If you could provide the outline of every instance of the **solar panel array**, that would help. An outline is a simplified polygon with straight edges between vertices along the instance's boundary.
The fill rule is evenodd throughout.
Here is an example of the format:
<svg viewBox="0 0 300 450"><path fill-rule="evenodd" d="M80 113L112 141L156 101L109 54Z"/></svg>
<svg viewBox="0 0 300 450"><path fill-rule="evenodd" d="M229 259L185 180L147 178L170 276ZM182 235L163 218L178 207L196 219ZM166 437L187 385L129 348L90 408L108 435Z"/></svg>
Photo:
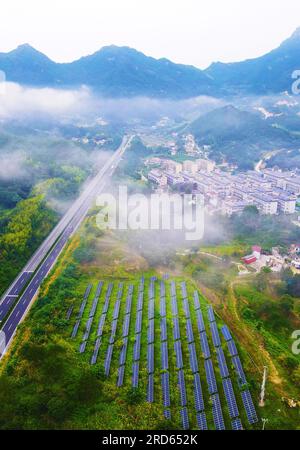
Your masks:
<svg viewBox="0 0 300 450"><path fill-rule="evenodd" d="M170 304L172 315L173 348L175 361L182 428L189 429L189 401L186 383L189 377L193 377L194 420L200 430L207 430L208 426L200 373L203 367L212 406L212 415L215 429L220 430L226 429L213 361L216 357L219 369L224 395L223 399L228 423L233 430L242 430L243 426L240 418L239 409L222 344L213 308L209 305L205 321L202 311L198 291L193 291L193 313L191 313L186 282L180 282L181 294L180 304L177 298L176 283L171 280L168 284L171 293ZM131 382L134 389L139 386L139 371L145 362L147 370L147 402L154 403L155 385L154 373L155 369L155 285L156 277L151 277L148 288L148 316L146 361L141 361L141 345L145 280L142 276L138 287L136 307L136 318L134 326L133 357ZM166 285L164 276L159 282L160 346L162 402L163 406L163 414L166 419L171 419L170 370L169 358ZM232 367L235 371L241 398L249 424L254 425L258 420L250 391L245 388L247 381L235 342L228 327L224 325L220 329L232 361ZM122 326L122 342L119 355L119 364L116 383L119 388L124 384L128 348L130 341L130 321L134 288L132 284L128 286ZM104 373L109 376L118 327L123 291L123 283L119 283L115 302L111 313L110 334L103 342L107 342L104 364ZM105 295L102 311L98 321L93 353L90 362L96 364L101 346L109 307L114 285L109 282ZM88 315L79 348L79 352L84 352L90 336L104 283L99 281ZM77 335L92 287L90 283L86 289L72 333L72 338ZM181 343L180 318L184 316L186 339ZM189 372L185 375L184 360L186 350L189 358ZM195 342L193 325L197 325L200 340ZM210 337L206 336L206 323L207 317L210 331ZM204 359L198 360L198 348L201 348ZM213 344L215 351L211 353L209 339ZM74 305L68 309L69 317L72 313Z"/></svg>

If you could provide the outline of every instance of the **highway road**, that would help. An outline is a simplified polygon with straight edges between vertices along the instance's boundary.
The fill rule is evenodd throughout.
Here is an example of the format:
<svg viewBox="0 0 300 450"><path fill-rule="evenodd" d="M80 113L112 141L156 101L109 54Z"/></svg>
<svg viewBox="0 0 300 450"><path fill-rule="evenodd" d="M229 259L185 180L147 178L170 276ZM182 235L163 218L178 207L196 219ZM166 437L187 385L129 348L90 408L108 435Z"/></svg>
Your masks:
<svg viewBox="0 0 300 450"><path fill-rule="evenodd" d="M9 288L4 295L0 304L0 320L3 320L13 306L12 310L1 330L5 333L6 343L5 347L0 355L1 358L9 346L19 324L28 310L41 284L49 272L53 267L58 257L64 248L69 239L79 227L91 206L95 198L103 189L106 182L113 173L120 161L124 153L130 144L133 136L129 137L124 137L120 147L104 165L98 173L90 182L78 199L74 203L52 232L29 261L23 270ZM18 295L23 290L27 283L29 283L20 297Z"/></svg>

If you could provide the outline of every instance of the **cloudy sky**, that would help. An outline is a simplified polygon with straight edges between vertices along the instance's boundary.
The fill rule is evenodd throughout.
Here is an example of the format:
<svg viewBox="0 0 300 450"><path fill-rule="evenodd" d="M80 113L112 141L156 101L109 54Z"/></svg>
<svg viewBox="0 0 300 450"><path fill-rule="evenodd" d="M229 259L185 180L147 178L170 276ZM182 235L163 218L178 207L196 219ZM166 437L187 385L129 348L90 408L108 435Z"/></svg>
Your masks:
<svg viewBox="0 0 300 450"><path fill-rule="evenodd" d="M0 50L5 52L11 50L21 43L28 43L58 62L66 62L94 52L103 46L113 44L133 47L151 56L158 57L166 57L176 62L194 65L205 69L212 61L236 61L261 55L277 46L300 25L300 0L41 0L3 0L0 6Z"/></svg>

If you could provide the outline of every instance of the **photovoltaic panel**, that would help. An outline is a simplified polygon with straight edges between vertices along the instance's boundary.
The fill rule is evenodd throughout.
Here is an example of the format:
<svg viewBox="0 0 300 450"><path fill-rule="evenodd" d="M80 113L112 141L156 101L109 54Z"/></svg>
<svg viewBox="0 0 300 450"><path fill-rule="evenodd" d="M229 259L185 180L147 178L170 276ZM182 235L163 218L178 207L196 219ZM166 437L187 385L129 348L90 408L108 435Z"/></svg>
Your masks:
<svg viewBox="0 0 300 450"><path fill-rule="evenodd" d="M168 410L164 410L164 415L165 419L170 420L171 418L171 411L167 409Z"/></svg>
<svg viewBox="0 0 300 450"><path fill-rule="evenodd" d="M231 419L235 418L239 416L239 413L236 401L235 395L233 390L232 383L230 378L228 378L222 380L223 388L228 408L230 417Z"/></svg>
<svg viewBox="0 0 300 450"><path fill-rule="evenodd" d="M81 342L81 343L79 347L79 353L84 353L86 348L87 342L88 341L85 341Z"/></svg>
<svg viewBox="0 0 300 450"><path fill-rule="evenodd" d="M211 322L210 325L212 337L213 343L215 347L220 347L221 345L221 343L218 330L216 323L217 322Z"/></svg>
<svg viewBox="0 0 300 450"><path fill-rule="evenodd" d="M217 354L217 358L221 376L223 378L225 378L229 376L228 366L227 365L223 350L220 346L219 348L216 349Z"/></svg>
<svg viewBox="0 0 300 450"><path fill-rule="evenodd" d="M178 308L177 301L176 297L172 297L171 302L172 315L175 316L179 315L178 314Z"/></svg>
<svg viewBox="0 0 300 450"><path fill-rule="evenodd" d="M209 322L211 322L215 321L215 317L213 308L211 307L213 306L208 306L208 314Z"/></svg>
<svg viewBox="0 0 300 450"><path fill-rule="evenodd" d="M154 342L154 319L153 319L148 322L148 330L147 335L148 333L148 344Z"/></svg>
<svg viewBox="0 0 300 450"><path fill-rule="evenodd" d="M166 291L165 284L162 280L160 283L160 297L162 297L162 298L166 296Z"/></svg>
<svg viewBox="0 0 300 450"><path fill-rule="evenodd" d="M249 390L244 390L246 391L241 391L241 395L244 406L246 413L248 421L251 424L257 423L258 421L257 415L255 409L251 395Z"/></svg>
<svg viewBox="0 0 300 450"><path fill-rule="evenodd" d="M66 315L66 319L69 320L70 320L72 313L73 313L74 305L71 305L68 310Z"/></svg>
<svg viewBox="0 0 300 450"><path fill-rule="evenodd" d="M208 343L206 332L202 332L200 335L200 342L202 351L205 359L210 358L211 355Z"/></svg>
<svg viewBox="0 0 300 450"><path fill-rule="evenodd" d="M129 333L130 319L130 314L124 316L123 327L123 331L122 335L123 337L127 337Z"/></svg>
<svg viewBox="0 0 300 450"><path fill-rule="evenodd" d="M211 396L212 404L212 408L213 418L216 430L225 430L224 418L223 417L220 401L219 396L220 395L216 394Z"/></svg>
<svg viewBox="0 0 300 450"><path fill-rule="evenodd" d="M133 388L137 388L138 387L139 375L139 362L137 361L135 361L132 366L132 384Z"/></svg>
<svg viewBox="0 0 300 450"><path fill-rule="evenodd" d="M123 365L118 368L118 373L117 386L119 387L123 385L124 380L125 366Z"/></svg>
<svg viewBox="0 0 300 450"><path fill-rule="evenodd" d="M245 375L239 356L236 356L232 358L232 362L234 366L238 379L239 385L241 386L247 383Z"/></svg>
<svg viewBox="0 0 300 450"><path fill-rule="evenodd" d="M205 326L202 313L201 310L197 310L196 314L197 318L197 325L199 333L203 333L201 332L205 331Z"/></svg>
<svg viewBox="0 0 300 450"><path fill-rule="evenodd" d="M102 310L102 314L106 314L108 310L109 305L112 291L113 287L113 283L109 283L108 287L106 292L104 305Z"/></svg>
<svg viewBox="0 0 300 450"><path fill-rule="evenodd" d="M170 288L171 286L171 295L172 297L176 296L176 286L174 281L171 281Z"/></svg>
<svg viewBox="0 0 300 450"><path fill-rule="evenodd" d="M199 310L200 308L200 306L199 295L197 291L194 291L193 295L194 301L194 306L195 310Z"/></svg>
<svg viewBox="0 0 300 450"><path fill-rule="evenodd" d="M175 341L180 339L180 334L179 319L176 317L174 317L173 320L173 337Z"/></svg>
<svg viewBox="0 0 300 450"><path fill-rule="evenodd" d="M84 333L82 339L82 341L84 341L88 340L90 333L94 317L90 317L87 321Z"/></svg>
<svg viewBox="0 0 300 450"><path fill-rule="evenodd" d="M163 317L167 316L166 315L166 301L165 297L161 297L160 300L160 315Z"/></svg>
<svg viewBox="0 0 300 450"><path fill-rule="evenodd" d="M152 403L154 400L154 377L153 373L152 373L148 375L147 393L147 402Z"/></svg>
<svg viewBox="0 0 300 450"><path fill-rule="evenodd" d="M195 373L193 383L194 381L194 392L195 408L197 412L205 409L203 397L201 384L200 377L199 373Z"/></svg>
<svg viewBox="0 0 300 450"><path fill-rule="evenodd" d="M190 367L193 373L195 373L199 371L197 358L196 354L195 343L191 343L188 345L189 351Z"/></svg>
<svg viewBox="0 0 300 450"><path fill-rule="evenodd" d="M148 307L148 319L150 320L154 318L154 300L149 300Z"/></svg>
<svg viewBox="0 0 300 450"><path fill-rule="evenodd" d="M121 301L117 300L114 307L113 317L113 321L114 320L118 319L119 315L120 307L120 302Z"/></svg>
<svg viewBox="0 0 300 450"><path fill-rule="evenodd" d="M183 308L187 319L191 318L190 317L190 313L189 302L187 298L183 300Z"/></svg>
<svg viewBox="0 0 300 450"><path fill-rule="evenodd" d="M174 346L176 358L176 367L180 369L183 367L183 363L182 352L181 343L180 341L176 341L175 343L174 341Z"/></svg>
<svg viewBox="0 0 300 450"><path fill-rule="evenodd" d="M153 373L154 371L154 344L152 343L153 344L148 344L147 349L147 367L148 373Z"/></svg>
<svg viewBox="0 0 300 450"><path fill-rule="evenodd" d="M161 345L161 366L162 370L168 370L168 347L167 342L162 342Z"/></svg>
<svg viewBox="0 0 300 450"><path fill-rule="evenodd" d="M163 319L162 317L160 321L161 337L161 341L166 341L167 339L167 322L165 317L163 317Z"/></svg>
<svg viewBox="0 0 300 450"><path fill-rule="evenodd" d="M126 361L127 352L128 342L128 338L124 338L126 339L123 339L123 343L120 354L119 363L120 366L125 365Z"/></svg>
<svg viewBox="0 0 300 450"><path fill-rule="evenodd" d="M231 334L227 326L225 324L223 327L222 325L221 331L226 341L230 341L232 338Z"/></svg>
<svg viewBox="0 0 300 450"><path fill-rule="evenodd" d="M227 344L229 352L232 357L238 354L238 352L234 341L232 340L228 341L227 340Z"/></svg>
<svg viewBox="0 0 300 450"><path fill-rule="evenodd" d="M100 336L102 336L103 332L103 330L106 318L106 313L105 313L101 315L99 320L97 332L97 337Z"/></svg>
<svg viewBox="0 0 300 450"><path fill-rule="evenodd" d="M95 342L94 350L91 359L90 364L92 365L96 364L100 347L101 345L101 337L98 337Z"/></svg>
<svg viewBox="0 0 300 450"><path fill-rule="evenodd" d="M135 333L137 334L141 332L142 324L142 311L138 311L136 315L136 316Z"/></svg>
<svg viewBox="0 0 300 450"><path fill-rule="evenodd" d="M210 394L213 394L217 392L217 387L215 375L213 367L212 360L210 359L204 361L206 376L207 381L208 385L208 389Z"/></svg>
<svg viewBox="0 0 300 450"><path fill-rule="evenodd" d="M71 337L74 338L75 338L78 332L78 331L80 324L80 319L76 321L72 331Z"/></svg>
<svg viewBox="0 0 300 450"><path fill-rule="evenodd" d="M180 403L183 407L187 405L186 389L185 382L184 372L182 369L178 371L178 383L180 395Z"/></svg>
<svg viewBox="0 0 300 450"><path fill-rule="evenodd" d="M111 329L111 333L109 341L110 344L113 344L114 343L117 329L117 325L118 321L116 320L115 319L112 323Z"/></svg>
<svg viewBox="0 0 300 450"><path fill-rule="evenodd" d="M98 284L94 299L92 305L89 316L92 317L94 316L96 311L99 300L100 295L102 290L103 282L104 281L100 281Z"/></svg>
<svg viewBox="0 0 300 450"><path fill-rule="evenodd" d="M162 391L163 397L163 404L165 408L170 407L170 394L169 377L169 373L167 372L165 372L161 374Z"/></svg>
<svg viewBox="0 0 300 450"><path fill-rule="evenodd" d="M123 287L124 283L122 282L120 284L119 282L117 297L118 301L119 300L121 299L123 291Z"/></svg>
<svg viewBox="0 0 300 450"><path fill-rule="evenodd" d="M139 311L143 309L143 292L140 292L138 295L137 307L137 311Z"/></svg>
<svg viewBox="0 0 300 450"><path fill-rule="evenodd" d="M135 335L134 352L134 361L138 361L140 358L140 354L141 338L141 334L137 334L139 335Z"/></svg>
<svg viewBox="0 0 300 450"><path fill-rule="evenodd" d="M197 425L200 431L201 430L208 430L206 417L205 412L200 412L196 414Z"/></svg>
<svg viewBox="0 0 300 450"><path fill-rule="evenodd" d="M181 287L182 297L183 299L187 298L187 293L186 284L185 282L181 282Z"/></svg>
<svg viewBox="0 0 300 450"><path fill-rule="evenodd" d="M77 318L80 319L82 318L87 302L90 292L92 288L92 284L89 284L86 289L84 295L84 297L81 304Z"/></svg>
<svg viewBox="0 0 300 450"><path fill-rule="evenodd" d="M194 342L194 336L192 326L191 320L189 319L187 319L186 324L186 328L187 342L189 343Z"/></svg>
<svg viewBox="0 0 300 450"><path fill-rule="evenodd" d="M188 408L184 408L180 410L180 414L182 422L182 427L184 430L188 430L189 428L189 421L187 409Z"/></svg>
<svg viewBox="0 0 300 450"><path fill-rule="evenodd" d="M234 430L243 430L242 424L240 419L238 418L236 419L234 419L231 423L233 431Z"/></svg>
<svg viewBox="0 0 300 450"><path fill-rule="evenodd" d="M112 357L113 349L113 344L109 344L107 352L104 365L105 375L108 376L110 372L111 361Z"/></svg>

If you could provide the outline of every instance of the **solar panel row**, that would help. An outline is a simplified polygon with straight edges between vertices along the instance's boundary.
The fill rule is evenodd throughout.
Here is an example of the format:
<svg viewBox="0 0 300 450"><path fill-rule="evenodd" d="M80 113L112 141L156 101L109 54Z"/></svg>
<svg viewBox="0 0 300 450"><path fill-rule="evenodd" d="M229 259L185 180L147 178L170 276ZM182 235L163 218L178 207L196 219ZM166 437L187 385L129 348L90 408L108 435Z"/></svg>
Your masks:
<svg viewBox="0 0 300 450"><path fill-rule="evenodd" d="M190 343L189 345L188 343L189 355L190 363L190 367L193 373L195 373L199 371L198 363L196 353L195 343Z"/></svg>
<svg viewBox="0 0 300 450"><path fill-rule="evenodd" d="M174 342L174 346L176 358L176 366L178 369L182 369L183 367L182 349L181 345L181 341L179 340Z"/></svg>
<svg viewBox="0 0 300 450"><path fill-rule="evenodd" d="M232 340L228 341L227 340L227 344L229 352L232 357L238 354L238 352L234 341Z"/></svg>
<svg viewBox="0 0 300 450"><path fill-rule="evenodd" d="M186 389L185 382L184 372L182 369L178 371L178 383L180 395L180 403L183 407L187 405Z"/></svg>
<svg viewBox="0 0 300 450"><path fill-rule="evenodd" d="M161 297L160 300L160 315L163 317L167 316L166 315L166 301L165 297Z"/></svg>
<svg viewBox="0 0 300 450"><path fill-rule="evenodd" d="M161 338L161 341L166 341L167 339L167 322L165 317L162 317L160 321Z"/></svg>
<svg viewBox="0 0 300 450"><path fill-rule="evenodd" d="M154 374L152 373L151 372L148 376L147 393L147 402L152 403L154 400Z"/></svg>
<svg viewBox="0 0 300 450"><path fill-rule="evenodd" d="M187 342L189 343L194 342L194 335L191 320L189 319L187 319L186 324L186 328Z"/></svg>
<svg viewBox="0 0 300 450"><path fill-rule="evenodd" d="M196 412L202 411L205 410L203 397L201 384L200 377L199 373L195 373L193 382L194 384L194 394L195 406Z"/></svg>
<svg viewBox="0 0 300 450"><path fill-rule="evenodd" d="M153 344L148 344L147 349L147 369L149 374L150 374L154 372L154 344L152 343Z"/></svg>
<svg viewBox="0 0 300 450"><path fill-rule="evenodd" d="M205 359L210 358L211 355L207 338L206 332L205 331L200 334L200 341L202 352L204 356Z"/></svg>
<svg viewBox="0 0 300 450"><path fill-rule="evenodd" d="M189 302L187 298L186 297L183 301L183 308L187 319L191 318L190 317L190 313Z"/></svg>
<svg viewBox="0 0 300 450"><path fill-rule="evenodd" d="M102 336L103 332L103 330L106 318L106 313L103 313L100 317L97 330L97 337Z"/></svg>
<svg viewBox="0 0 300 450"><path fill-rule="evenodd" d="M205 331L205 326L202 313L201 310L197 310L196 314L197 316L197 325L199 333L203 333L201 332Z"/></svg>
<svg viewBox="0 0 300 450"><path fill-rule="evenodd" d="M115 303L113 315L113 320L114 320L118 319L120 310L120 304L121 304L120 300L117 300Z"/></svg>
<svg viewBox="0 0 300 450"><path fill-rule="evenodd" d="M140 355L141 339L141 334L137 334L138 335L135 335L134 352L134 361L138 361L140 359Z"/></svg>
<svg viewBox="0 0 300 450"><path fill-rule="evenodd" d="M142 310L140 311L138 311L136 315L135 332L135 334L137 334L141 333L142 323Z"/></svg>
<svg viewBox="0 0 300 450"><path fill-rule="evenodd" d="M160 283L160 297L162 298L166 296L166 289L165 284L162 280Z"/></svg>
<svg viewBox="0 0 300 450"><path fill-rule="evenodd" d="M117 387L119 387L123 385L124 380L125 366L123 365L119 367L118 370Z"/></svg>
<svg viewBox="0 0 300 450"><path fill-rule="evenodd" d="M120 366L125 365L126 361L127 352L128 342L128 338L124 338L122 347L120 353L119 364Z"/></svg>
<svg viewBox="0 0 300 450"><path fill-rule="evenodd" d="M165 372L161 374L162 391L163 397L163 404L165 408L170 407L170 390L169 377L169 373L167 372Z"/></svg>
<svg viewBox="0 0 300 450"><path fill-rule="evenodd" d="M137 388L138 387L139 375L139 362L137 361L135 361L132 366L132 384L133 388Z"/></svg>
<svg viewBox="0 0 300 450"><path fill-rule="evenodd" d="M161 345L161 366L162 370L168 370L168 346L167 342L162 342Z"/></svg>
<svg viewBox="0 0 300 450"><path fill-rule="evenodd" d="M200 309L200 306L199 295L197 291L194 291L193 295L194 301L194 307L196 311Z"/></svg>
<svg viewBox="0 0 300 450"><path fill-rule="evenodd" d="M224 354L223 349L220 347L216 349L217 354L217 358L221 376L222 378L226 378L229 376L229 372L228 368Z"/></svg>
<svg viewBox="0 0 300 450"><path fill-rule="evenodd" d="M80 319L79 319L75 322L72 332L71 337L74 338L75 338L78 332L78 331L80 324Z"/></svg>
<svg viewBox="0 0 300 450"><path fill-rule="evenodd" d="M234 366L238 378L238 382L241 387L247 383L243 368L240 360L239 356L235 356L233 357L232 358L232 362Z"/></svg>
<svg viewBox="0 0 300 450"><path fill-rule="evenodd" d="M116 319L117 320L113 320L111 327L111 333L109 341L110 344L113 344L115 341L116 332L117 330L117 326L118 320Z"/></svg>
<svg viewBox="0 0 300 450"><path fill-rule="evenodd" d="M148 305L148 320L150 320L154 318L154 299L150 299Z"/></svg>
<svg viewBox="0 0 300 450"><path fill-rule="evenodd" d="M235 418L239 416L239 413L236 401L235 395L233 390L232 383L230 378L228 378L222 380L223 388L226 400L228 406L229 414L231 419Z"/></svg>
<svg viewBox="0 0 300 450"><path fill-rule="evenodd" d="M99 300L99 298L101 294L103 283L103 281L100 281L98 284L95 295L90 312L89 316L92 317L94 316L96 311Z"/></svg>
<svg viewBox="0 0 300 450"><path fill-rule="evenodd" d="M189 421L187 409L188 408L184 408L180 410L180 414L182 422L182 427L184 430L188 430L189 428Z"/></svg>
<svg viewBox="0 0 300 450"><path fill-rule="evenodd" d="M70 320L72 314L74 309L74 305L71 305L68 310L66 316L66 320Z"/></svg>
<svg viewBox="0 0 300 450"><path fill-rule="evenodd" d="M240 419L238 418L236 419L234 419L231 423L233 431L234 430L243 430L242 424Z"/></svg>
<svg viewBox="0 0 300 450"><path fill-rule="evenodd" d="M180 334L179 319L176 317L174 317L173 320L173 335L174 341L179 340L180 338Z"/></svg>
<svg viewBox="0 0 300 450"><path fill-rule="evenodd" d="M243 390L245 391L241 391L241 395L244 406L246 413L248 421L251 424L257 423L258 421L257 415L255 409L251 395L250 391L248 390Z"/></svg>
<svg viewBox="0 0 300 450"><path fill-rule="evenodd" d="M92 284L89 284L86 289L84 295L83 300L81 304L77 318L80 319L82 318L87 302L88 298L92 288Z"/></svg>
<svg viewBox="0 0 300 450"><path fill-rule="evenodd" d="M110 372L111 361L112 357L113 349L113 344L110 344L108 347L104 364L105 375L108 376Z"/></svg>
<svg viewBox="0 0 300 450"><path fill-rule="evenodd" d="M172 315L175 316L179 315L178 314L178 310L177 299L176 297L172 297L171 302Z"/></svg>
<svg viewBox="0 0 300 450"><path fill-rule="evenodd" d="M215 321L215 318L214 311L211 305L209 305L208 308L208 314L209 322L211 322Z"/></svg>
<svg viewBox="0 0 300 450"><path fill-rule="evenodd" d="M212 361L211 359L208 359L204 361L206 376L208 387L209 393L212 394L216 393L217 391L217 385L214 370L213 366Z"/></svg>
<svg viewBox="0 0 300 450"><path fill-rule="evenodd" d="M187 298L187 293L186 284L185 282L181 282L181 290L183 299Z"/></svg>
<svg viewBox="0 0 300 450"><path fill-rule="evenodd" d="M210 326L212 337L213 343L215 347L220 347L221 345L221 343L218 330L216 323L217 322L210 322Z"/></svg>
<svg viewBox="0 0 300 450"><path fill-rule="evenodd" d="M102 341L101 337L98 337L95 342L94 350L91 359L90 364L92 365L96 364L100 347L101 345L101 341Z"/></svg>
<svg viewBox="0 0 300 450"><path fill-rule="evenodd" d="M203 430L208 430L206 417L205 412L200 412L196 414L196 416L197 424L199 429L205 431Z"/></svg>
<svg viewBox="0 0 300 450"><path fill-rule="evenodd" d="M123 328L122 337L127 337L129 333L130 319L130 313L124 316L123 324Z"/></svg>
<svg viewBox="0 0 300 450"><path fill-rule="evenodd" d="M137 311L141 311L143 308L143 299L144 297L143 292L140 292L138 295L137 307Z"/></svg>
<svg viewBox="0 0 300 450"><path fill-rule="evenodd" d="M212 404L212 408L213 418L216 430L225 430L224 418L223 417L220 400L218 394L215 394L211 396Z"/></svg>
<svg viewBox="0 0 300 450"><path fill-rule="evenodd" d="M226 341L230 341L232 338L231 334L227 326L225 324L223 327L222 325L221 331Z"/></svg>
<svg viewBox="0 0 300 450"><path fill-rule="evenodd" d="M154 342L154 319L150 319L152 320L149 320L148 325L147 339L148 343L149 344Z"/></svg>

